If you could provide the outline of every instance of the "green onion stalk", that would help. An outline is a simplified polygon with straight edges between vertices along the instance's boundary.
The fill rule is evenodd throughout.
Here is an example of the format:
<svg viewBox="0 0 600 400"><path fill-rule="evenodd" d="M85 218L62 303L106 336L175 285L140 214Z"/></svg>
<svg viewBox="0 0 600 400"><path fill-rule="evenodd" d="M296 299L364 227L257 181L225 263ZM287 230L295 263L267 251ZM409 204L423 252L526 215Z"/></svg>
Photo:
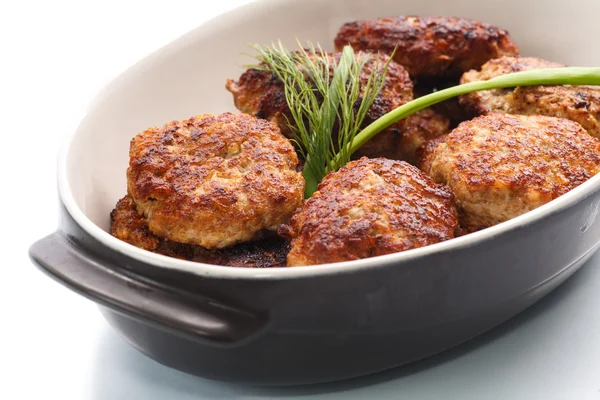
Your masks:
<svg viewBox="0 0 600 400"><path fill-rule="evenodd" d="M580 66L563 68L541 69L512 73L496 77L486 81L478 81L455 86L429 94L411 101L385 114L359 132L351 142L349 152L353 153L379 133L391 125L417 112L448 99L458 96L478 91L525 86L556 85L600 85L600 68L596 67L585 68Z"/></svg>

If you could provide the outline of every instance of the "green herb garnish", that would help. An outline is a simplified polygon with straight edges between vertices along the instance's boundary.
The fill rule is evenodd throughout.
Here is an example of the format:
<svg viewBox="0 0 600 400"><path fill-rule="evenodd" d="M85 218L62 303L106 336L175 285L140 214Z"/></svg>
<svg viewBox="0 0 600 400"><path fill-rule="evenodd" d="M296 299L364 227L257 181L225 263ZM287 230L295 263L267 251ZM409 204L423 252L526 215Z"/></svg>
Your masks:
<svg viewBox="0 0 600 400"><path fill-rule="evenodd" d="M296 133L296 141L300 151L306 162L303 174L306 181L305 197L310 197L323 177L331 171L337 170L348 162L352 154L373 137L391 125L417 112L448 99L477 91L524 86L549 85L600 85L600 68L573 67L531 70L503 75L486 81L478 81L452 87L417 98L389 112L358 132L368 110L383 87L388 64L382 69L374 68L368 83L362 90L363 97L357 112L353 109L361 94L359 76L366 62L370 59L368 55L358 57L349 45L344 47L340 61L337 65L331 65L326 53L319 47L309 46L309 52L303 49L291 54L280 43L267 49L257 45L252 46L259 52L258 60L265 64L256 67L275 73L284 83L286 99L294 122L289 125ZM334 128L336 118L339 124L339 131L336 138Z"/></svg>
<svg viewBox="0 0 600 400"><path fill-rule="evenodd" d="M310 197L316 190L318 184L327 173L338 169L350 160L351 152L351 145L360 129L368 111L384 85L388 64L381 67L376 63L366 84L361 87L359 77L365 65L372 57L368 54L356 55L350 46L344 47L339 62L334 61L320 48L309 43L307 51L301 46L298 52L288 52L280 42L272 47L252 46L260 54L256 57L262 64L253 67L274 73L284 84L286 100L293 120L288 122L295 134L295 141L299 150L305 161L303 175L306 181L305 197Z"/></svg>

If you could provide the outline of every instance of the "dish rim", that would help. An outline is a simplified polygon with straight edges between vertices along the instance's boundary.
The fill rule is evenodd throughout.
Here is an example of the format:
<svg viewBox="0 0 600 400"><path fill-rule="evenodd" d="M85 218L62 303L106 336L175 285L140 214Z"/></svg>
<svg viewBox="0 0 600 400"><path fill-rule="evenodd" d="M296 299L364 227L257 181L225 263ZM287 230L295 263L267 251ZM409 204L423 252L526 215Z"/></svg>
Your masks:
<svg viewBox="0 0 600 400"><path fill-rule="evenodd" d="M357 272L367 269L384 268L392 264L409 263L415 259L432 254L463 250L484 241L493 239L507 232L533 223L567 209L600 189L600 173L594 176L584 183L552 201L531 211L495 226L463 236L423 247L385 255L350 261L309 266L295 267L253 268L223 266L178 259L138 248L113 236L90 220L78 205L73 196L67 176L67 161L72 142L85 124L86 117L93 113L103 102L104 93L110 92L124 79L146 65L158 54L191 40L193 36L210 25L214 29L232 17L243 13L251 6L265 8L265 2L254 1L219 15L201 24L194 29L153 52L128 68L111 81L92 99L84 117L75 129L63 137L57 160L57 180L60 200L73 219L84 231L103 245L118 253L144 263L161 268L183 271L205 277L228 279L276 280L287 279L308 278L326 275Z"/></svg>

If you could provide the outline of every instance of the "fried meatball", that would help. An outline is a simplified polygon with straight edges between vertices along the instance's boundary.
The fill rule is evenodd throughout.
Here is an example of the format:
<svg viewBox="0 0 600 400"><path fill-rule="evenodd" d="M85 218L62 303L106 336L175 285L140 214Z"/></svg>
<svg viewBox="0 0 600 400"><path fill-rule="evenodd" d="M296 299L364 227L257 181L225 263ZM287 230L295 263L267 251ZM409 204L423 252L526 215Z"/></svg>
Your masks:
<svg viewBox="0 0 600 400"><path fill-rule="evenodd" d="M518 216L547 203L579 185L597 173L600 167L600 141L588 135L580 125L566 119L542 116L526 116L502 114L488 114L460 124L435 148L430 163L430 175L435 182L446 185L454 192L461 225L469 231L483 229Z"/></svg>
<svg viewBox="0 0 600 400"><path fill-rule="evenodd" d="M449 128L449 120L431 109L425 109L408 117L399 142L399 155L400 159L408 162L414 165L418 165L420 160L418 149L427 141L438 137L448 132Z"/></svg>
<svg viewBox="0 0 600 400"><path fill-rule="evenodd" d="M289 225L281 225L279 234L291 239L291 248L287 258L287 266L313 265L359 259L417 248L453 238L457 224L452 194L449 189L435 183L415 167L405 162L381 158L375 159L362 158L346 165L336 172L328 174L323 180L314 194L294 214Z"/></svg>
<svg viewBox="0 0 600 400"><path fill-rule="evenodd" d="M284 85L278 77L271 73L255 69L247 69L237 81L227 79L226 87L233 95L235 105L240 111L276 122L286 137L293 138L294 134L288 125L288 121L293 121L285 98ZM390 111L413 99L412 83L407 72L399 65L391 61L388 66L385 82L381 91L368 111L363 123L364 127ZM396 156L395 151L404 123L401 121L391 126L377 135L377 137L365 144L355 155L356 157L365 156L383 156L392 158ZM359 78L362 87L366 86L372 73L375 68L382 70L390 58L385 55L371 55L371 59L366 64ZM339 62L341 53L327 54L333 64ZM357 53L357 57L364 57L362 53ZM358 98L357 107L363 99Z"/></svg>
<svg viewBox="0 0 600 400"><path fill-rule="evenodd" d="M258 241L240 244L229 248L218 250L208 250L202 247L174 242L154 235L149 231L146 219L137 212L135 203L130 196L124 196L117 204L115 208L111 213L111 220L110 233L119 239L140 248L168 256L192 261L227 266L254 268L284 267L289 246L289 242L279 237L274 236Z"/></svg>
<svg viewBox="0 0 600 400"><path fill-rule="evenodd" d="M127 171L128 192L135 202L139 211L147 218L149 230L155 235L177 242L198 245L210 249L227 247L238 243L255 239L264 230L276 231L280 224L287 222L292 213L302 202L305 182L297 169L298 159L292 144L282 135L275 124L244 114L225 113L218 115L203 114L180 122L174 121L161 128L153 127L139 134L130 143L130 165Z"/></svg>
<svg viewBox="0 0 600 400"><path fill-rule="evenodd" d="M459 77L463 72L479 67L488 60L506 55L519 55L519 49L505 30L476 21L454 17L414 16L399 16L351 22L344 24L339 31L334 41L337 52L349 43L355 50L370 51L380 51L386 54L394 54L394 60L405 67L413 79L421 79Z"/></svg>
<svg viewBox="0 0 600 400"><path fill-rule="evenodd" d="M600 138L600 87L578 86L560 85L556 86L531 86L475 92L461 97L459 103L473 116L497 112L526 115L542 115L566 118L579 123L587 130L590 135ZM486 80L509 73L537 69L566 67L562 65L537 58L526 58L504 57L499 59L492 60L482 66L481 71L472 70L463 75L461 83Z"/></svg>

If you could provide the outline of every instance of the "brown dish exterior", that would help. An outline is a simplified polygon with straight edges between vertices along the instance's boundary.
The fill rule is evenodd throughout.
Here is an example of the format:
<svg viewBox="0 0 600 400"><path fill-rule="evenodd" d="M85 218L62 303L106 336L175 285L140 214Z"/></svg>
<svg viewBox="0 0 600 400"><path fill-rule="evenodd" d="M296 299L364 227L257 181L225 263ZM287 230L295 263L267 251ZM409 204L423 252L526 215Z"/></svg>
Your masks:
<svg viewBox="0 0 600 400"><path fill-rule="evenodd" d="M289 250L289 242L283 238L273 235L260 240L240 244L223 250L208 250L202 247L178 243L158 237L149 231L146 219L137 211L135 203L130 196L124 196L117 204L111 214L111 222L110 233L117 238L137 247L160 254L176 258L197 262L236 267L257 268L285 267L286 257Z"/></svg>
<svg viewBox="0 0 600 400"><path fill-rule="evenodd" d="M302 175L297 171L298 159L292 144L282 135L275 124L244 114L225 113L218 115L203 114L181 122L174 121L161 128L151 128L136 136L131 142L129 168L127 172L128 192L147 220L149 230L155 235L177 242L198 245L209 249L224 248L242 242L256 239L266 230L276 231L280 224L287 222L293 212L302 202L305 184Z"/></svg>
<svg viewBox="0 0 600 400"><path fill-rule="evenodd" d="M336 52L349 43L355 50L378 52L391 54L395 51L393 60L405 67L412 79L457 77L464 72L479 67L489 60L506 55L515 56L519 55L519 49L505 30L480 22L463 18L427 16L399 16L351 22L344 24L339 31L334 41Z"/></svg>
<svg viewBox="0 0 600 400"><path fill-rule="evenodd" d="M581 124L592 136L600 138L600 88L587 86L532 86L476 92L460 97L460 103L468 112L471 116L482 115L497 112L526 115L542 115L566 118ZM565 67L565 65L531 57L503 57L495 60L491 60L482 66L481 71L472 70L463 75L461 83L485 80L510 73L536 69Z"/></svg>
<svg viewBox="0 0 600 400"><path fill-rule="evenodd" d="M291 239L291 249L287 258L287 266L313 265L354 260L413 249L453 238L457 225L452 193L448 188L438 185L415 167L405 162L380 158L374 159L362 158L347 164L338 171L328 174L320 184L317 190L294 214L289 225L281 225L279 234Z"/></svg>
<svg viewBox="0 0 600 400"><path fill-rule="evenodd" d="M247 69L237 81L231 79L227 80L226 87L233 95L235 106L242 112L268 120L276 123L287 138L293 138L294 134L287 122L292 119L285 97L284 86L278 77L271 73L255 69ZM363 123L364 127L390 111L413 99L413 86L408 74L403 67L391 61L388 67L385 81L381 91L370 108ZM391 158L397 158L396 151L404 122L400 121L380 133L372 140L367 143L354 155L358 158L362 156L375 157L381 156ZM390 57L383 55L372 55L371 60L367 62L359 78L362 87L366 85L374 68L383 69ZM331 61L339 63L340 53L327 54Z"/></svg>
<svg viewBox="0 0 600 400"><path fill-rule="evenodd" d="M600 141L592 137L578 124L566 119L542 116L526 116L502 114L489 114L460 124L435 147L426 167L434 181L448 186L454 194L461 226L470 231L483 229L518 216L549 202L581 184L596 174L600 168Z"/></svg>

